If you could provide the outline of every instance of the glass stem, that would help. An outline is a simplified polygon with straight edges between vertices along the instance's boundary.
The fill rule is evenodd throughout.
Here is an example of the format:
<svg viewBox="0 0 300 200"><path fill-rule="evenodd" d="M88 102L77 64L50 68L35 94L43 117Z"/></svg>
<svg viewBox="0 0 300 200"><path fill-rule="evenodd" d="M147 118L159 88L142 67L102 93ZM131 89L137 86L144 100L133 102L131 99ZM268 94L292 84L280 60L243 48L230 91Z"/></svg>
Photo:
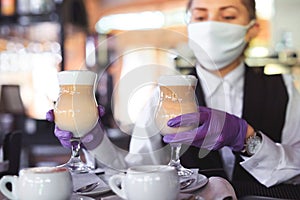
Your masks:
<svg viewBox="0 0 300 200"><path fill-rule="evenodd" d="M183 167L180 162L180 156L181 144L179 143L172 143L170 144L171 148L171 159L168 165L175 167L179 176L182 177L187 177L192 175L193 173L193 171L189 169Z"/></svg>
<svg viewBox="0 0 300 200"><path fill-rule="evenodd" d="M180 154L181 144L179 143L171 143L171 159L170 163L177 165L175 166L180 165Z"/></svg>
<svg viewBox="0 0 300 200"><path fill-rule="evenodd" d="M71 144L72 148L71 151L72 149L72 158L80 158L80 153L79 155L80 151L80 147L81 143L80 142L80 138L73 137L71 140Z"/></svg>

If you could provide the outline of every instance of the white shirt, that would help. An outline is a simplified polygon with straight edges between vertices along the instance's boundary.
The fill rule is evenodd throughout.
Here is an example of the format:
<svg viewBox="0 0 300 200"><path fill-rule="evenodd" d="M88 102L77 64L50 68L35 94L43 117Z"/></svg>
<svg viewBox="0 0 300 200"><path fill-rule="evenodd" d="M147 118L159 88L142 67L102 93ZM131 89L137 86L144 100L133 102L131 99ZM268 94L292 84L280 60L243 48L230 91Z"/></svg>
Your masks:
<svg viewBox="0 0 300 200"><path fill-rule="evenodd" d="M206 103L208 107L216 109L225 111L236 116L241 117L242 113L243 98L244 78L245 69L243 63L242 64L224 77L224 78L217 77L217 76L202 68L197 66L196 71L197 69L197 74L202 85Z"/></svg>
<svg viewBox="0 0 300 200"><path fill-rule="evenodd" d="M255 155L240 163L242 167L255 177L261 183L268 187L288 180L300 174L300 95L293 83L293 79L291 75L285 74L283 78L288 91L289 99L287 107L286 118L282 134L282 143L276 143L263 134L263 138L261 147ZM105 136L103 141L96 149L92 151L97 160L111 167L118 168L126 168L132 165L145 164L167 164L169 160L169 153L167 149L162 146L161 137L155 126L153 119L155 106L157 105L158 94L156 92L139 119L132 134L130 146L130 152L125 152L113 146ZM240 76L243 74L243 65L240 66L231 72L222 79L218 80L210 74L206 74L205 79L201 80L201 72L199 75L200 81L206 81L203 86L206 97L207 104L228 112L241 116L242 111L242 107L244 76ZM219 92L226 99L224 103L216 101L210 101L213 95L219 95ZM232 98L235 103L230 103ZM225 82L229 84L225 87Z"/></svg>

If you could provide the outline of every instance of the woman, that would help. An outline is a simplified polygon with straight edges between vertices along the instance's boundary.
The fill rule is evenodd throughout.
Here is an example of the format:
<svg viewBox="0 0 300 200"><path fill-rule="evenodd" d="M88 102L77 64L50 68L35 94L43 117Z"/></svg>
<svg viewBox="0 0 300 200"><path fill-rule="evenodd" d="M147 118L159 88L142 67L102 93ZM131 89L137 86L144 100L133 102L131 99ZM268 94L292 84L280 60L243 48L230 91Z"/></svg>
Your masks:
<svg viewBox="0 0 300 200"><path fill-rule="evenodd" d="M290 75L284 75L268 76L264 75L261 68L248 68L243 61L243 53L249 41L257 35L259 27L255 20L255 0L190 0L188 4L188 11L190 18L188 26L189 44L198 60L194 73L199 79L197 91L200 107L199 112L177 117L169 121L168 126L182 126L194 123L200 114L199 127L189 132L164 136L163 141L167 143L174 142L180 142L190 146L182 157L182 164L188 167L196 167L203 170L222 167L225 160L225 168L229 167L228 160L233 158L228 156L232 149L236 154L235 167L232 179L257 181L268 187L284 182L300 174L300 142L300 105L299 107L300 97L294 86ZM142 116L138 121L134 130L130 146L130 152L118 152L111 144L105 135L97 147L93 146L90 150L100 162L119 168L125 168L133 164L158 163L167 163L169 154L162 146L159 130L155 127L149 117L154 116L150 105L148 112L143 112ZM69 138L68 133L56 128L55 133L62 143ZM207 137L212 138L209 143L203 141ZM231 174L230 168L225 170L230 178ZM88 149L89 141L84 144ZM246 149L242 156L238 154Z"/></svg>
<svg viewBox="0 0 300 200"><path fill-rule="evenodd" d="M198 76L200 81L198 92L199 102L204 106L225 111L238 117L228 115L221 117L211 115L212 111L208 109L201 109L208 117L202 120L200 126L191 132L163 137L165 142L178 142L189 143L189 138L193 138L192 146L203 147L203 137L215 135L215 141L206 145L208 149L219 150L224 146L230 147L233 151L240 152L244 150L243 144L246 146L247 153L237 157L233 179L239 179L250 180L252 176L258 181L268 187L290 179L300 173L300 161L296 158L300 157L300 138L299 129L300 125L299 116L300 111L299 100L299 94L293 85L293 81L290 75L265 76L261 68L248 68L243 61L243 52L250 40L258 34L258 25L255 21L255 2L251 0L190 0L188 6L191 18L188 27L190 45L198 61L195 72ZM213 125L203 127L208 123L215 120L226 120L221 125L221 132L212 132ZM179 124L186 125L186 120L178 118L173 120L168 124L173 125ZM191 154L188 150L185 154L188 165L191 159L197 158L190 155L198 151L192 149ZM200 48L204 49L213 62L209 62L203 54ZM191 124L191 116L187 116ZM233 128L233 124L238 127ZM209 86L204 88L205 84Z"/></svg>

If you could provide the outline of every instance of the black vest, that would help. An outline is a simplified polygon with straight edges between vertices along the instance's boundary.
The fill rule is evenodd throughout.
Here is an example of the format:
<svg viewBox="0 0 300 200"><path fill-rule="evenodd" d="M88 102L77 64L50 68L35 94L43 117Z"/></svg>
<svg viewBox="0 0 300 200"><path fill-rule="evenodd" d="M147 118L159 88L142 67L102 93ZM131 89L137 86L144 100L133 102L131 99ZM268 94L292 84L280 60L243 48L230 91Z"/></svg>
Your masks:
<svg viewBox="0 0 300 200"><path fill-rule="evenodd" d="M285 121L286 110L288 99L288 94L281 75L264 75L262 67L246 67L245 74L243 110L243 118L255 129L261 131L274 141L279 143L281 140L281 134ZM217 171L221 173L217 174L212 175L220 175L224 177L224 170L222 173L222 161L218 151L205 152L205 150L201 150L199 153L199 148L193 147L186 147L185 151L181 157L181 161L184 166L191 168L198 168L205 174L210 171ZM236 155L236 162L233 176L233 180L246 180L257 181L238 164L241 160L240 155ZM197 95L199 105L206 106L202 88L199 81L196 90L196 97ZM197 76L195 67L190 74ZM202 154L207 156L202 158Z"/></svg>

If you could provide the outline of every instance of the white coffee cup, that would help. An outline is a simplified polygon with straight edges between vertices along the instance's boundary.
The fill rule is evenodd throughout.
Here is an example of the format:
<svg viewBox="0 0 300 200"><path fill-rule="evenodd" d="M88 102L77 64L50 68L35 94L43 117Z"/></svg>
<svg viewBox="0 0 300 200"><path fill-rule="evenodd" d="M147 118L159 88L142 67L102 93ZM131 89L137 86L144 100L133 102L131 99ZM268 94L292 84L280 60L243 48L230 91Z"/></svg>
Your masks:
<svg viewBox="0 0 300 200"><path fill-rule="evenodd" d="M112 176L109 180L109 185L113 191L119 196L124 199L131 200L154 200L176 200L178 197L180 189L179 188L179 178L176 171L174 167L169 166L165 165L145 165L143 166L138 166L132 167L128 169L126 174L117 174ZM119 187L121 183L121 188Z"/></svg>
<svg viewBox="0 0 300 200"><path fill-rule="evenodd" d="M0 181L0 189L3 194L10 199L17 200L70 200L73 190L73 186L71 174L67 168L53 167L33 167L31 168L26 168L19 171L19 176L15 176L7 175L3 176ZM8 190L7 183L11 183L12 187L12 191Z"/></svg>

